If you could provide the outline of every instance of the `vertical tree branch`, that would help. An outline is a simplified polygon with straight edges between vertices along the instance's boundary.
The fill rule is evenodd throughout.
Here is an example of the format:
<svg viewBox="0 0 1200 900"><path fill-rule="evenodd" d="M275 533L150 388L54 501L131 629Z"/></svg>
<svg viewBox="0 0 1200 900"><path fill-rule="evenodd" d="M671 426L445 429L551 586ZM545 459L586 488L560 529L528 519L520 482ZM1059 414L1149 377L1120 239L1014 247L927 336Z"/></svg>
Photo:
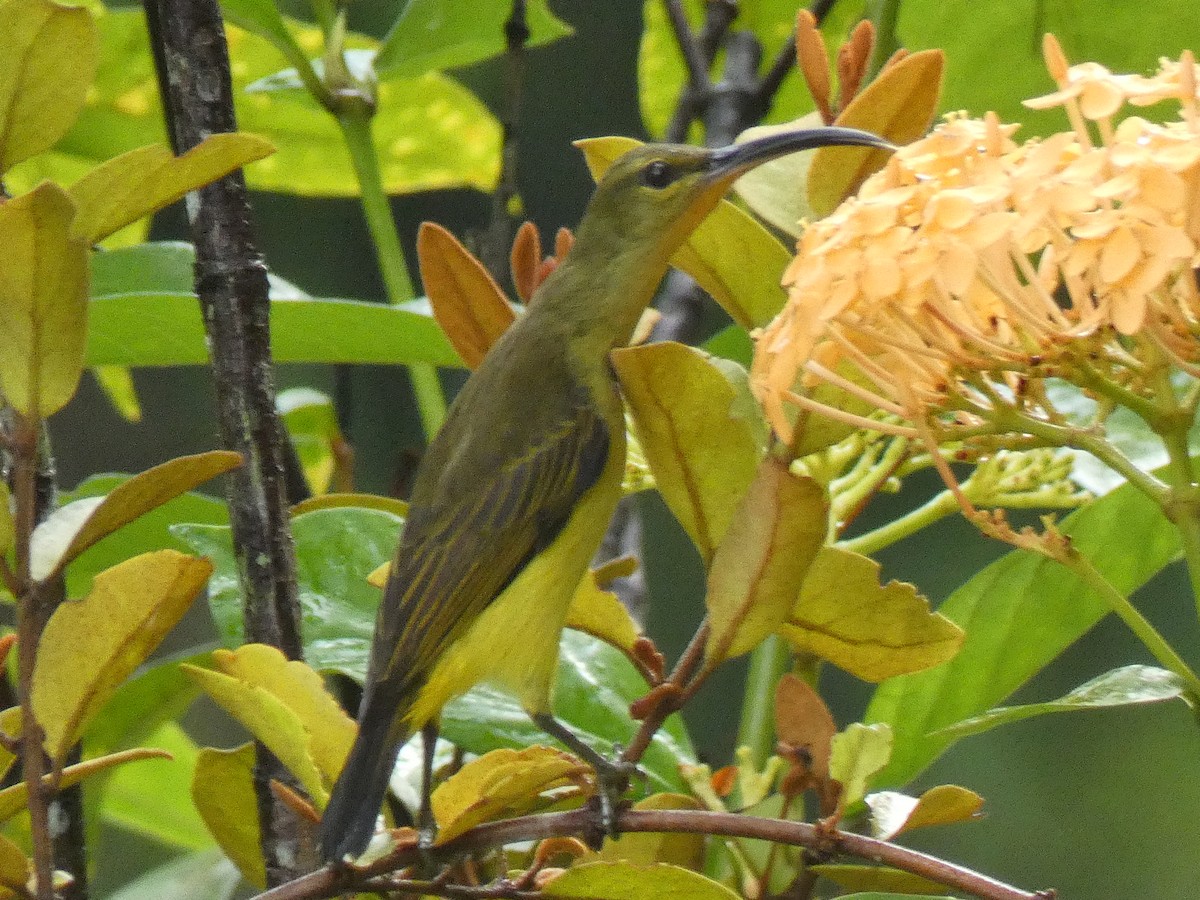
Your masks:
<svg viewBox="0 0 1200 900"><path fill-rule="evenodd" d="M221 444L242 454L246 463L229 478L228 497L234 547L244 596L246 641L272 644L293 660L302 656L294 551L288 520L282 425L277 415L269 338L269 308L266 269L254 240L251 211L240 171L189 196L188 212L196 254L196 288L211 349ZM168 127L175 153L186 152L210 134L236 131L228 54L221 17L215 0L144 0ZM284 768L259 745L255 777L263 849L269 883L278 884L294 876L301 854L296 818L272 797L270 779L288 779Z"/></svg>

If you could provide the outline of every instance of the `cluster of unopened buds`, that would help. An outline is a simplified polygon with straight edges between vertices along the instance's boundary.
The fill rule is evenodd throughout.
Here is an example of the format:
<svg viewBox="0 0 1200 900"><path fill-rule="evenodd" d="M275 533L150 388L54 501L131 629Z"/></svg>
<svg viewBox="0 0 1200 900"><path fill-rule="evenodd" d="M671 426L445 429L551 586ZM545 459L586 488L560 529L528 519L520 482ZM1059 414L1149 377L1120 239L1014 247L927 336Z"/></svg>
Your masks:
<svg viewBox="0 0 1200 900"><path fill-rule="evenodd" d="M1161 363L1192 375L1200 373L1200 299L1194 270L1200 259L1200 118L1197 114L1197 67L1191 53L1163 64L1154 76L1115 75L1095 63L1069 67L1056 40L1048 36L1043 49L1057 92L1025 102L1030 108L1064 107L1070 130L1017 144L1016 127L988 117L950 116L929 135L901 149L831 216L806 226L784 280L790 299L785 311L758 336L752 384L777 435L791 443L797 411L814 409L859 426L942 442L994 431L991 413L1002 406L1053 419L1043 380L1049 377L1103 379L1134 395L1154 389L1140 380L1148 365ZM1179 103L1179 118L1158 125L1127 110L1168 100Z"/></svg>

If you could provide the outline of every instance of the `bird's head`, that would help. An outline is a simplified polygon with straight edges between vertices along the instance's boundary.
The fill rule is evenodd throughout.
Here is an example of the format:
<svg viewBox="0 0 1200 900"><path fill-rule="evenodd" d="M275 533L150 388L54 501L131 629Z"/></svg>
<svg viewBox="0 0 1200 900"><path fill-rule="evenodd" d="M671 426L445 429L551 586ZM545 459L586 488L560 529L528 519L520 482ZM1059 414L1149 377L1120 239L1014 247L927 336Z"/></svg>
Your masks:
<svg viewBox="0 0 1200 900"><path fill-rule="evenodd" d="M782 132L715 150L684 145L648 144L635 148L614 162L597 184L584 221L596 227L596 236L609 253L619 248L656 249L668 258L685 238L710 213L738 176L763 163L794 152L834 145L864 146L891 149L889 142L867 132L842 127L826 127ZM589 240L582 232L579 239Z"/></svg>

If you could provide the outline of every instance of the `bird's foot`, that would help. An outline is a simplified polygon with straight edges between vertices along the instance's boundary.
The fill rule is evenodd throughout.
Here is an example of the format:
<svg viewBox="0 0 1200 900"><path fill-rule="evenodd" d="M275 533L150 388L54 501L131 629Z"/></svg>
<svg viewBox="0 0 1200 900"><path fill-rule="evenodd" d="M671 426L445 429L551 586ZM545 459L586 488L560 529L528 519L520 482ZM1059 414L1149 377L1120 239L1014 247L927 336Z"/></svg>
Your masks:
<svg viewBox="0 0 1200 900"><path fill-rule="evenodd" d="M616 839L619 835L619 816L621 811L629 805L624 796L628 790L632 777L640 773L636 765L622 758L620 746L615 746L611 757L607 758L596 753L590 761L596 776L596 793L589 805L595 810L596 818L587 836L589 845L595 844L597 850L605 837Z"/></svg>

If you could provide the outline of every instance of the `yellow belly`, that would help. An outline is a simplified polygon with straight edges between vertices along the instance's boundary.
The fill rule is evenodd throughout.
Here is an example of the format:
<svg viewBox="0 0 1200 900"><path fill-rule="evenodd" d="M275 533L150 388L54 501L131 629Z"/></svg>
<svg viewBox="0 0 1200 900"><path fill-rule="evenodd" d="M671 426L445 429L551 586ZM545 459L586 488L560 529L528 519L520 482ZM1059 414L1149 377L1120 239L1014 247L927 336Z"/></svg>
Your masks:
<svg viewBox="0 0 1200 900"><path fill-rule="evenodd" d="M619 498L625 458L624 431L613 435L608 461L599 479L583 496L565 527L549 547L533 558L455 643L442 654L420 691L405 721L412 732L437 718L446 703L480 683L492 683L513 694L529 714L550 712L550 696L558 655L559 641L571 600L602 539Z"/></svg>

